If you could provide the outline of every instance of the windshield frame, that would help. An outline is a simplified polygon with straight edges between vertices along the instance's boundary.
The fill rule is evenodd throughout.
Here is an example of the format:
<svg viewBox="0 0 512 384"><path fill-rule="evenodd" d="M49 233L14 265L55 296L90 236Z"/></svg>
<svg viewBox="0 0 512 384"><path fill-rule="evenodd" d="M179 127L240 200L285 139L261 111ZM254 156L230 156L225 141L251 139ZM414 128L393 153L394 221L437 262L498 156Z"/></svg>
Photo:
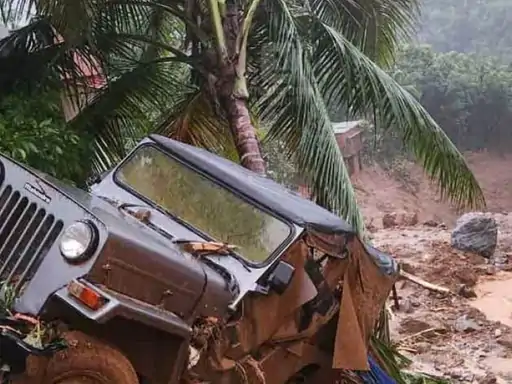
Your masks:
<svg viewBox="0 0 512 384"><path fill-rule="evenodd" d="M282 241L280 245L273 250L263 262L255 262L246 258L240 253L233 251L230 254L248 266L254 268L264 268L273 263L290 245L296 237L296 227L288 220L267 207L256 201L236 188L232 188L219 179L214 177L206 171L188 163L186 160L154 142L147 142L139 145L117 165L112 175L112 179L117 186L125 190L169 217L173 220L182 225L206 241L213 241L218 242L219 240L214 238L210 235L184 220L137 191L132 187L119 179L118 174L123 168L140 150L147 147L151 147L156 150L175 161L187 169L203 177L212 183L230 192L243 201L285 224L289 230L288 236Z"/></svg>

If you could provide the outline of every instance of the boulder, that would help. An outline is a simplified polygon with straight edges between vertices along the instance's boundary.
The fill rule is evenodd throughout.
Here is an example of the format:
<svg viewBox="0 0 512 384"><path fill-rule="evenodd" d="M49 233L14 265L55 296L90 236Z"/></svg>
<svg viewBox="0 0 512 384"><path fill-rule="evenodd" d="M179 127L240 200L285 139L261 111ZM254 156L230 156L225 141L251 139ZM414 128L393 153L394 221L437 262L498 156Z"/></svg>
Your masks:
<svg viewBox="0 0 512 384"><path fill-rule="evenodd" d="M498 230L498 226L494 218L488 216L482 213L473 212L465 214L458 219L455 227L451 235L451 243L452 247L459 250L473 252L489 259L494 254L497 244Z"/></svg>

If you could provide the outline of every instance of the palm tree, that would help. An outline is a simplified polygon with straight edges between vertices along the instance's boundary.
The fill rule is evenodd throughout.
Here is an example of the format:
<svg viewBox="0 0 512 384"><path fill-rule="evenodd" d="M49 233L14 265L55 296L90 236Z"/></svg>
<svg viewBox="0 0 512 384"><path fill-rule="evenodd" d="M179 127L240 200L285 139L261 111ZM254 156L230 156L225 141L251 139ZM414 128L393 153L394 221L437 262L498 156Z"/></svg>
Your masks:
<svg viewBox="0 0 512 384"><path fill-rule="evenodd" d="M94 144L93 165L98 170L108 167L126 153L125 138L140 135L140 126L147 127L149 115L158 117L158 131L177 139L223 153L232 153L246 167L258 173L265 173L265 165L261 155L256 127L260 123L269 129L265 140L278 140L283 143L286 155L296 163L299 171L309 185L318 203L343 216L361 231L363 225L351 184L331 127L328 111L341 105L356 116L371 115L378 129L398 131L404 142L431 177L437 181L441 194L460 206L484 205L483 193L461 154L418 102L380 67L391 64L396 46L410 30L418 11L417 0L308 0L105 0L70 2L51 0L8 0L4 8L14 19L30 8L37 16L27 26L16 31L0 46L0 64L0 84L5 94L20 79L47 78L57 84L64 74L79 83L82 74L73 65L71 58L77 52L99 64L107 79L106 87L70 122L70 127L89 134ZM57 34L62 38L55 43Z"/></svg>
<svg viewBox="0 0 512 384"><path fill-rule="evenodd" d="M417 16L418 0L87 0L67 2L56 0L3 0L2 14L13 20L22 20L30 9L36 15L28 25L15 31L0 43L0 98L12 91L21 83L42 82L51 87L64 87L71 91L84 81L85 73L74 64L77 53L106 76L106 84L69 123L69 127L91 141L91 165L96 172L107 169L126 154L127 146L143 134L156 122L156 130L173 138L229 156L255 172L266 173L259 146L258 125L266 126L265 140L279 142L286 156L293 160L319 204L343 216L359 230L363 231L363 223L343 159L333 133L328 111L338 109L348 111L356 117L371 116L378 130L397 132L428 174L436 181L442 195L459 206L477 206L485 204L482 192L463 157L435 122L414 98L381 68L392 64L394 52L402 37L406 37Z"/></svg>

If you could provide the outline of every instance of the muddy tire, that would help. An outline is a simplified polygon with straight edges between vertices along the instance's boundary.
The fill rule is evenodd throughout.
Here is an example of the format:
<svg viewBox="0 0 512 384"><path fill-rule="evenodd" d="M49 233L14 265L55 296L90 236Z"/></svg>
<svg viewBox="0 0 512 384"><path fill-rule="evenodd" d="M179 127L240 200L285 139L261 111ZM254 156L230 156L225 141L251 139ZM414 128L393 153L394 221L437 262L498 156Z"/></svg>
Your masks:
<svg viewBox="0 0 512 384"><path fill-rule="evenodd" d="M42 384L139 384L138 378L129 360L120 352L116 349L79 332L71 332L65 335L69 347L65 350L57 353L48 363Z"/></svg>

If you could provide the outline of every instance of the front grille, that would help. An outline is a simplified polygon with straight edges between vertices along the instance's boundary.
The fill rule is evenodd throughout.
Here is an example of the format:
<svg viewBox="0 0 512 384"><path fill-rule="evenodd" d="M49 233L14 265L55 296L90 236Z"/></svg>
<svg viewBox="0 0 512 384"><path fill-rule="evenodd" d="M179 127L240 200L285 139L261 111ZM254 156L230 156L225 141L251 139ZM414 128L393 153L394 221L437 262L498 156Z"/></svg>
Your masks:
<svg viewBox="0 0 512 384"><path fill-rule="evenodd" d="M57 219L36 203L24 196L10 185L5 185L0 191L0 279L1 289L4 294L18 294L20 290L34 275L46 255L61 232L63 227L63 222Z"/></svg>

